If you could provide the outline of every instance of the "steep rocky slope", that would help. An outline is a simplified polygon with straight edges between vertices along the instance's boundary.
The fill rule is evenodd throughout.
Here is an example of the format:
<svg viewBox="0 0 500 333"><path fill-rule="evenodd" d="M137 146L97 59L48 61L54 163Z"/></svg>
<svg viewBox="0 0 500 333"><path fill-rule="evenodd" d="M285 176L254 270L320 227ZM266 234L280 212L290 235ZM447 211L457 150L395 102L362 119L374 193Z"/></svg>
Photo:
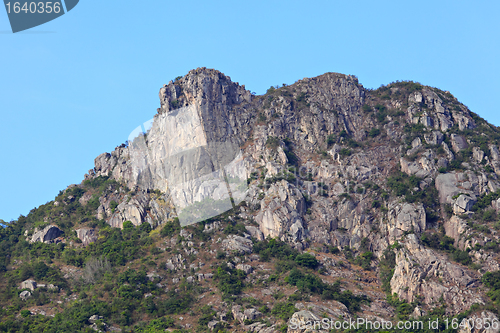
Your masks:
<svg viewBox="0 0 500 333"><path fill-rule="evenodd" d="M279 310L267 312L251 304L271 305L286 296L293 306L294 318L335 317L408 318L428 315L451 316L459 314L496 318L497 307L486 293L491 284L482 275L499 270L499 245L497 213L500 208L500 154L498 147L500 131L473 113L448 92L411 82L395 82L375 90L365 89L354 76L332 73L301 80L290 86L271 87L265 95L256 96L217 70L198 68L162 87L159 94L161 106L154 117L132 133L128 141L109 153L100 154L82 184L71 186L40 212L36 211L19 223L20 239L65 245L64 251L74 251L94 258L113 230L108 227L151 230L151 253L156 263L149 279L170 290L178 290L182 280L203 286L215 276L218 295L201 290L199 296L209 308L189 314L189 318L211 317L201 327L266 332L278 330ZM265 238L275 238L287 245L295 258L302 252L314 253L317 263L308 267L298 259L294 261L321 276L317 289L295 286L281 256L264 252ZM249 305L234 298L242 291L224 291L220 283L229 276L205 268L227 261L228 273L240 272ZM337 289L329 296L329 291L339 278L344 289L353 290L356 307L341 297ZM139 255L120 260L110 259L115 270L126 263L138 268ZM73 253L60 268L79 271L87 259L75 265ZM20 270L19 262L8 260L5 267L12 271ZM275 273L266 260L277 261ZM177 323L188 330L193 324ZM113 323L124 328L132 323ZM176 223L189 227L179 230ZM319 288L324 297L313 292ZM298 298L296 287L303 293Z"/></svg>

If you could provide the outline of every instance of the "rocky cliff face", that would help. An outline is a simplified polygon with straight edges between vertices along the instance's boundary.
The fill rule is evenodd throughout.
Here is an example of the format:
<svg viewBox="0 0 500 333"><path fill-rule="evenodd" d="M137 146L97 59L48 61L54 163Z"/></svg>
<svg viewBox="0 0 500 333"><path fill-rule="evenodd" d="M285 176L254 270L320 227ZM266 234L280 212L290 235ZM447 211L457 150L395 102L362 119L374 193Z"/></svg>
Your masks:
<svg viewBox="0 0 500 333"><path fill-rule="evenodd" d="M498 256L487 249L498 243L498 233L489 226L477 228L490 220L475 213L475 203L500 189L500 154L497 146L498 130L471 112L448 92L410 82L397 82L376 90L366 90L354 76L330 73L314 78L301 80L290 86L272 87L264 96L256 96L218 71L199 68L160 89L160 106L155 116L132 134L128 143L95 158L95 168L86 175L87 181L106 175L129 188L100 197L96 215L116 228L128 220L137 225L147 222L156 227L177 216L184 226L216 216L243 202L242 215L246 221L257 223L252 234L279 238L302 250L313 247L348 246L356 251L372 251L379 259L387 249L394 249L396 258L389 290L412 303L418 298L427 310L434 309L442 299L449 305L447 311L454 314L463 311L475 303L485 303L487 298L481 288L480 277L485 271L498 269ZM426 240L433 235L452 237L454 249L468 251L472 265L466 266L449 259L444 250ZM492 211L500 207L495 198L480 208Z"/></svg>

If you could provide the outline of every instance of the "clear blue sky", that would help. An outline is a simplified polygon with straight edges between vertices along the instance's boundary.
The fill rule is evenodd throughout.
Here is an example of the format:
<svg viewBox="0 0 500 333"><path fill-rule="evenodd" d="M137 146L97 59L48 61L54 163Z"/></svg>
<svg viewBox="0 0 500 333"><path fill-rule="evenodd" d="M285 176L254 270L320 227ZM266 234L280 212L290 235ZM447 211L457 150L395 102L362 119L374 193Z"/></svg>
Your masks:
<svg viewBox="0 0 500 333"><path fill-rule="evenodd" d="M0 7L0 108L2 124L0 135L1 160L0 167L0 218L9 221L52 199L69 184L81 182L85 173L92 168L94 158L124 142L132 130L155 114L159 106L158 91L164 83L197 67L216 68L260 95L270 86L331 72L357 75L364 87L373 88L397 80L413 80L449 91L472 110L495 125L500 125L499 95L500 53L500 1L484 1L474 4L464 1L171 1L110 1L82 0L71 12L49 23L18 34L12 34L5 11Z"/></svg>

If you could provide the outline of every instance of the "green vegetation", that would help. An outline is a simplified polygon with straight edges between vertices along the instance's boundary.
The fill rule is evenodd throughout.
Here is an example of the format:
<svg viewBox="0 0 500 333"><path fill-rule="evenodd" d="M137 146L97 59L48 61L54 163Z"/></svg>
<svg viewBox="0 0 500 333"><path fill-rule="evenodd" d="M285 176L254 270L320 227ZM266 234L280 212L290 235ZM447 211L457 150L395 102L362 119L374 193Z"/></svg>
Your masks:
<svg viewBox="0 0 500 333"><path fill-rule="evenodd" d="M280 140L276 137L272 136L268 136L266 143L266 146L271 149L276 150L279 146L279 144Z"/></svg>
<svg viewBox="0 0 500 333"><path fill-rule="evenodd" d="M497 192L493 192L488 194L484 194L480 196L477 200L477 202L473 205L472 210L472 211L476 212L480 210L483 210L489 207L493 201L498 199L499 197L500 199L500 190L495 191Z"/></svg>
<svg viewBox="0 0 500 333"><path fill-rule="evenodd" d="M357 256L354 261L357 265L361 266L364 270L369 270L371 266L371 262L374 258L374 256L372 252L367 251Z"/></svg>
<svg viewBox="0 0 500 333"><path fill-rule="evenodd" d="M218 281L217 286L222 295L224 299L230 299L232 296L240 294L244 286L242 281L245 277L245 273L243 271L229 268L227 265L224 264L218 267L214 275L215 279Z"/></svg>
<svg viewBox="0 0 500 333"><path fill-rule="evenodd" d="M491 303L487 305L487 309L494 312L498 315L500 314L500 271L496 271L492 272L487 272L482 276L482 282L491 290L486 294L490 297Z"/></svg>
<svg viewBox="0 0 500 333"><path fill-rule="evenodd" d="M372 128L368 133L368 136L372 138L373 138L379 135L380 133L380 129L376 128Z"/></svg>
<svg viewBox="0 0 500 333"><path fill-rule="evenodd" d="M268 261L272 258L294 261L297 256L299 252L286 243L280 241L276 239L270 239L254 243L253 250L255 253L259 255L262 261Z"/></svg>
<svg viewBox="0 0 500 333"><path fill-rule="evenodd" d="M298 265L314 269L318 267L319 263L314 256L308 253L302 253L304 254L299 254L295 257L295 261Z"/></svg>
<svg viewBox="0 0 500 333"><path fill-rule="evenodd" d="M443 231L440 233L426 233L422 234L421 239L422 243L427 246L435 249L444 251L449 253L451 259L462 264L467 265L472 265L472 260L467 251L463 251L458 249L453 246L454 242L452 238L445 235Z"/></svg>
<svg viewBox="0 0 500 333"><path fill-rule="evenodd" d="M390 294L391 292L390 281L394 273L394 269L396 264L396 255L392 248L388 247L384 252L383 256L381 257L379 266L380 268L380 276L382 284L382 288L386 293Z"/></svg>
<svg viewBox="0 0 500 333"><path fill-rule="evenodd" d="M280 302L275 304L275 305L271 311L271 313L277 317L286 321L296 312L298 311L295 307L293 303L289 302Z"/></svg>
<svg viewBox="0 0 500 333"><path fill-rule="evenodd" d="M351 154L352 153L350 149L346 148L342 148L339 153L342 156L350 156Z"/></svg>
<svg viewBox="0 0 500 333"><path fill-rule="evenodd" d="M398 172L387 179L387 185L395 196L403 196L406 202L412 203L417 202L423 203L426 210L428 220L437 218L436 211L440 208L437 200L438 194L433 182L423 190L420 189L420 185L421 179L413 175L409 176L402 172Z"/></svg>
<svg viewBox="0 0 500 333"><path fill-rule="evenodd" d="M312 293L321 295L323 299L331 299L336 300L344 304L351 311L355 312L359 310L362 303L369 303L367 296L355 296L352 292L347 290L342 292L340 290L340 281L338 281L332 285L324 283L320 278L312 274L305 274L295 267L285 279L285 281L292 285L297 286L302 293Z"/></svg>
<svg viewBox="0 0 500 333"><path fill-rule="evenodd" d="M334 134L329 134L331 135L328 135L326 143L327 143L327 147L329 147L333 145L336 141L336 138Z"/></svg>

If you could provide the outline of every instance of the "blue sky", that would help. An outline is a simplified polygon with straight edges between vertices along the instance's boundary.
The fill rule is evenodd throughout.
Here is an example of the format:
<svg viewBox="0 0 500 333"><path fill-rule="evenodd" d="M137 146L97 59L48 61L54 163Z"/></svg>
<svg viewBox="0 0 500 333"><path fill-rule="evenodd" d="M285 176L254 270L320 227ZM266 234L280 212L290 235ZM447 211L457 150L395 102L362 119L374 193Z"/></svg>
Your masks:
<svg viewBox="0 0 500 333"><path fill-rule="evenodd" d="M5 10L0 9L0 111L3 127L0 136L2 156L0 166L0 218L9 221L54 198L60 190L71 184L81 182L85 173L92 168L94 158L124 142L132 130L155 114L159 106L158 91L164 83L197 67L216 68L260 95L271 85L290 84L302 78L333 72L357 75L361 84L370 89L397 80L413 80L449 91L472 110L495 125L500 125L500 116L498 102L500 60L500 1L484 1L474 5L464 1L349 1L172 1L162 0L143 2L82 0L71 12L51 22L24 32L12 35Z"/></svg>

